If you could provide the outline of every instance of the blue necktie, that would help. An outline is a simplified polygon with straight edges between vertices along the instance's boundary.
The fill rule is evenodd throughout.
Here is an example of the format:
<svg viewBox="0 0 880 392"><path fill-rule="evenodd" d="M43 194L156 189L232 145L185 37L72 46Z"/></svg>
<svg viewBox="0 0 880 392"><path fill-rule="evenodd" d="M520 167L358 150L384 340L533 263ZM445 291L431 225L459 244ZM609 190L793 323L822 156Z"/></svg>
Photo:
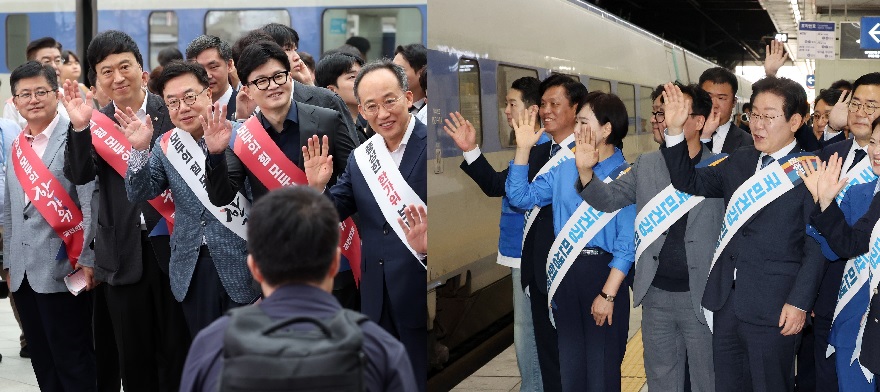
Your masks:
<svg viewBox="0 0 880 392"><path fill-rule="evenodd" d="M764 155L761 159L761 169L762 169L766 167L770 164L776 160L771 156L769 155Z"/></svg>
<svg viewBox="0 0 880 392"><path fill-rule="evenodd" d="M550 158L552 158L556 153L560 151L561 147L559 144L552 143L550 153Z"/></svg>

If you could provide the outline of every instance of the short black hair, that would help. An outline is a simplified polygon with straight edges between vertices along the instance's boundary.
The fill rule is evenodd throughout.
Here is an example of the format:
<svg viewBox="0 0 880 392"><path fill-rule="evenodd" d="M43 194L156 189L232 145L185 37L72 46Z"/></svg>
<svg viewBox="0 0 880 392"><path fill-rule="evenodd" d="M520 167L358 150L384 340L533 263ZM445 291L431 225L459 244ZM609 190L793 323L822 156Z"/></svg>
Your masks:
<svg viewBox="0 0 880 392"><path fill-rule="evenodd" d="M653 104L654 99L655 100L659 97L661 97L665 89L665 85L664 84L660 84L652 91L650 95L650 99Z"/></svg>
<svg viewBox="0 0 880 392"><path fill-rule="evenodd" d="M300 57L301 60L308 69L312 72L314 72L316 64L313 56L307 52L303 51L297 51L297 53Z"/></svg>
<svg viewBox="0 0 880 392"><path fill-rule="evenodd" d="M231 48L231 56L237 68L239 60L244 49L252 44L263 41L274 42L273 38L268 34L262 30L256 29L247 33L236 41Z"/></svg>
<svg viewBox="0 0 880 392"><path fill-rule="evenodd" d="M167 47L161 50L160 50L157 56L157 60L160 66L163 66L174 60L182 60L184 59L183 55L177 47Z"/></svg>
<svg viewBox="0 0 880 392"><path fill-rule="evenodd" d="M586 95L583 100L585 106L589 106L595 115L600 125L611 124L611 131L605 142L620 149L623 149L623 141L628 131L629 124L627 111L624 103L619 97L613 94L600 91L594 91Z"/></svg>
<svg viewBox="0 0 880 392"><path fill-rule="evenodd" d="M360 57L341 52L337 52L325 56L319 61L315 68L315 84L319 87L326 88L331 85L335 85L339 77L353 68L355 64L363 66L364 62Z"/></svg>
<svg viewBox="0 0 880 392"><path fill-rule="evenodd" d="M243 85L248 85L250 81L247 79L254 70L274 59L280 62L286 71L290 71L290 61L286 54L279 45L271 41L260 41L246 47L241 54L240 60L236 65L236 69L240 80Z"/></svg>
<svg viewBox="0 0 880 392"><path fill-rule="evenodd" d="M818 96L815 100L813 107L814 111L819 101L824 101L827 105L834 106L837 102L840 97L844 92L841 90L829 88L820 90Z"/></svg>
<svg viewBox="0 0 880 392"><path fill-rule="evenodd" d="M396 46L395 55L400 54L409 64L413 70L417 72L427 65L427 50L425 46L418 43Z"/></svg>
<svg viewBox="0 0 880 392"><path fill-rule="evenodd" d="M371 47L369 40L363 37L357 36L352 36L346 40L345 44L353 47L360 51L363 55L367 54Z"/></svg>
<svg viewBox="0 0 880 392"><path fill-rule="evenodd" d="M540 97L542 97L547 90L556 86L561 86L565 90L565 94L571 105L578 105L577 110L579 111L584 103L584 99L588 93L587 88L580 82L567 75L561 74L553 74L540 83L539 90ZM539 99L539 106L540 104L540 98Z"/></svg>
<svg viewBox="0 0 880 392"><path fill-rule="evenodd" d="M750 102L745 102L747 103L743 103L742 107L742 111L744 112L747 111L751 111L752 105Z"/></svg>
<svg viewBox="0 0 880 392"><path fill-rule="evenodd" d="M58 82L56 72L51 66L35 61L28 61L13 70L10 76L10 85L12 95L16 95L16 88L20 80L36 77L43 76L47 81L51 90L56 92L58 89Z"/></svg>
<svg viewBox="0 0 880 392"><path fill-rule="evenodd" d="M140 66L143 70L143 58L135 41L126 33L116 30L109 30L97 34L92 40L87 49L86 56L89 66L95 68L101 62L109 56L115 54L128 53L132 53Z"/></svg>
<svg viewBox="0 0 880 392"><path fill-rule="evenodd" d="M728 69L721 67L714 67L709 69L708 69L701 74L698 84L702 86L706 81L710 81L716 84L729 84L732 88L732 93L736 94L738 90L738 82L736 76Z"/></svg>
<svg viewBox="0 0 880 392"><path fill-rule="evenodd" d="M76 61L81 63L81 62L78 56L75 52L68 50L64 50L61 52L61 56L65 63L69 62L71 57L73 57Z"/></svg>
<svg viewBox="0 0 880 392"><path fill-rule="evenodd" d="M427 84L428 72L426 68L420 73L419 78L419 84L423 91L427 91Z"/></svg>
<svg viewBox="0 0 880 392"><path fill-rule="evenodd" d="M879 116L872 122L871 129L873 130L880 126L880 116Z"/></svg>
<svg viewBox="0 0 880 392"><path fill-rule="evenodd" d="M676 84L684 94L691 98L692 104L690 109L692 114L701 115L707 120L711 112L713 105L710 95L697 84L684 85L677 83Z"/></svg>
<svg viewBox="0 0 880 392"><path fill-rule="evenodd" d="M522 77L517 79L512 83L510 88L520 92L522 96L522 101L525 107L528 107L534 105L539 105L541 97L540 92L540 86L541 82L536 78L527 76L528 77Z"/></svg>
<svg viewBox="0 0 880 392"><path fill-rule="evenodd" d="M27 45L26 50L26 60L36 60L35 56L37 51L44 48L57 48L59 52L63 49L61 44L51 37L43 37L32 41Z"/></svg>
<svg viewBox="0 0 880 392"><path fill-rule="evenodd" d="M292 283L321 283L327 275L338 249L340 232L339 225L339 217L333 204L326 197L307 187L284 187L272 191L258 200L250 211L247 233L249 239L247 247L266 283L275 286ZM361 261L352 259L352 263Z"/></svg>
<svg viewBox="0 0 880 392"><path fill-rule="evenodd" d="M880 85L880 72L873 72L861 76L857 79L855 81L852 86L853 88L851 91L854 93L859 86L866 85Z"/></svg>
<svg viewBox="0 0 880 392"><path fill-rule="evenodd" d="M262 27L259 29L266 33L282 48L292 47L298 49L300 37L296 31L290 27L279 23L270 23Z"/></svg>
<svg viewBox="0 0 880 392"><path fill-rule="evenodd" d="M830 89L843 90L844 90L854 91L853 84L847 80L843 79L841 79L836 81L831 84Z"/></svg>
<svg viewBox="0 0 880 392"><path fill-rule="evenodd" d="M198 81L201 86L207 88L209 85L209 77L204 67L197 63L188 61L174 60L165 65L162 70L160 75L155 80L155 87L157 94L164 97L164 89L166 85L171 79L188 74L193 75Z"/></svg>
<svg viewBox="0 0 880 392"><path fill-rule="evenodd" d="M91 67L89 67L87 73L87 78L89 87L96 86L97 76L97 74L95 68Z"/></svg>
<svg viewBox="0 0 880 392"><path fill-rule="evenodd" d="M800 114L804 119L807 114L808 108L806 93L801 85L789 79L768 76L756 82L752 86L752 93L750 101L754 103L756 97L762 93L771 93L784 99L783 111L786 121L790 120L794 114Z"/></svg>
<svg viewBox="0 0 880 392"><path fill-rule="evenodd" d="M394 74L398 82L398 86L404 92L408 91L408 82L405 70L400 66L394 63L389 59L385 58L368 63L363 66L357 76L354 83L354 92L356 100L360 103L359 85L364 76L374 71L384 69L388 70Z"/></svg>
<svg viewBox="0 0 880 392"><path fill-rule="evenodd" d="M203 52L210 49L216 49L219 55L224 61L228 61L232 59L231 49L228 43L213 35L201 35L190 42L186 49L186 59L192 61Z"/></svg>
<svg viewBox="0 0 880 392"><path fill-rule="evenodd" d="M361 53L356 47L346 44L344 44L337 48L331 49L326 51L322 54L322 58L330 55L339 53L343 53L359 58L363 63L365 60Z"/></svg>

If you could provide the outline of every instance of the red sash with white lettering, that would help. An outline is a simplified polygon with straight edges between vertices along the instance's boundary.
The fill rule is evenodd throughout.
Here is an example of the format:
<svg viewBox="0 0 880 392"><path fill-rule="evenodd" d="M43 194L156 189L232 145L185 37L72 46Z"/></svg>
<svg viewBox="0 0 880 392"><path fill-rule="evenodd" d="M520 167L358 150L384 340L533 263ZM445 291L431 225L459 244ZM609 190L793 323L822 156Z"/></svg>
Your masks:
<svg viewBox="0 0 880 392"><path fill-rule="evenodd" d="M270 191L279 188L292 185L308 185L305 172L288 159L267 133L256 116L252 116L243 125L236 130L232 144L233 151L242 162L260 181ZM343 255L349 262L356 282L360 281L361 272L360 268L361 252L360 238L356 226L351 218L346 218L340 225L340 245Z"/></svg>
<svg viewBox="0 0 880 392"><path fill-rule="evenodd" d="M71 266L75 266L83 248L84 236L83 216L80 210L58 180L48 169L27 141L25 135L30 132L26 129L13 142L12 150L14 155L13 166L16 177L33 205L62 240Z"/></svg>
<svg viewBox="0 0 880 392"><path fill-rule="evenodd" d="M125 179L128 166L128 160L130 156L131 147L130 143L124 135L115 128L116 123L98 110L94 110L90 124L93 145L97 154L103 159L121 176ZM154 199L148 201L167 222L169 233L173 230L174 216L174 204L170 188Z"/></svg>

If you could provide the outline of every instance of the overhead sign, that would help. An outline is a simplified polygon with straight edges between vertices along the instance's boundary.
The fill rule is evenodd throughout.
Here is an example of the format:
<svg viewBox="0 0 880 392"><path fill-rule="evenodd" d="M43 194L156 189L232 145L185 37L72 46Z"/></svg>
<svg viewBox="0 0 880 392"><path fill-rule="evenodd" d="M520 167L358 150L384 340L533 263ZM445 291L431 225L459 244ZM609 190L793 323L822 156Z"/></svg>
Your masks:
<svg viewBox="0 0 880 392"><path fill-rule="evenodd" d="M858 22L840 22L840 59L880 59L880 49L862 49L861 46L864 41L861 34L863 25Z"/></svg>
<svg viewBox="0 0 880 392"><path fill-rule="evenodd" d="M880 48L880 17L861 17L860 49L876 50Z"/></svg>
<svg viewBox="0 0 880 392"><path fill-rule="evenodd" d="M798 59L835 59L835 44L836 34L834 22L800 22L798 32Z"/></svg>
<svg viewBox="0 0 880 392"><path fill-rule="evenodd" d="M813 74L808 74L806 80L806 86L809 88L815 88L815 75Z"/></svg>

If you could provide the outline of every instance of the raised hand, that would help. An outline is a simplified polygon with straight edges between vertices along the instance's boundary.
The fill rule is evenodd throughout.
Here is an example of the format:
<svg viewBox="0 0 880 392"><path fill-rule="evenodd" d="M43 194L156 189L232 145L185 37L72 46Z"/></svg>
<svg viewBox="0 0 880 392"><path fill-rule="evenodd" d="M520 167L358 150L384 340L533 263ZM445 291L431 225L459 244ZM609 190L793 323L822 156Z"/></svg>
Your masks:
<svg viewBox="0 0 880 392"><path fill-rule="evenodd" d="M62 104L68 113L68 116L75 131L81 131L88 127L92 116L93 108L86 102L91 102L93 93L89 92L84 98L78 87L78 83L68 80L63 83L64 94L61 100Z"/></svg>
<svg viewBox="0 0 880 392"><path fill-rule="evenodd" d="M843 91L838 100L833 107L829 115L828 126L830 126L833 130L842 131L847 124L849 102L852 96L851 91Z"/></svg>
<svg viewBox="0 0 880 392"><path fill-rule="evenodd" d="M319 191L323 191L332 176L333 166L332 155L329 155L329 140L327 135L323 136L322 143L316 134L307 140L307 146L303 146L302 148L305 173L310 187Z"/></svg>
<svg viewBox="0 0 880 392"><path fill-rule="evenodd" d="M815 170L811 164L802 165L804 172L798 172L798 174L813 197L814 203L818 201L818 182L821 175L826 169L826 162L819 161L816 169ZM836 152L832 157L832 159L836 159Z"/></svg>
<svg viewBox="0 0 880 392"><path fill-rule="evenodd" d="M842 163L842 159L837 157L836 152L829 160L825 170L820 170L820 175L817 184L818 201L822 212L832 203L840 191L844 188L848 181L845 177L840 179Z"/></svg>
<svg viewBox="0 0 880 392"><path fill-rule="evenodd" d="M663 93L666 123L668 128L668 135L673 136L680 135L683 131L683 126L689 116L690 106L690 100L683 94L678 86L670 82L665 85Z"/></svg>
<svg viewBox="0 0 880 392"><path fill-rule="evenodd" d="M709 139L713 136L720 124L720 113L716 111L712 111L706 119L703 128L701 132L701 139Z"/></svg>
<svg viewBox="0 0 880 392"><path fill-rule="evenodd" d="M591 181L593 173L593 167L597 164L599 159L598 140L594 135L588 124L580 124L575 127L575 139L576 143L575 154L576 164L582 185L585 185Z"/></svg>
<svg viewBox="0 0 880 392"><path fill-rule="evenodd" d="M246 92L242 88L236 96L236 119L246 119L250 117L256 109L257 105L255 101L248 96Z"/></svg>
<svg viewBox="0 0 880 392"><path fill-rule="evenodd" d="M427 254L428 238L427 231L428 227L427 218L427 213L425 207L420 205L418 206L409 205L404 210L407 220L406 225L401 218L396 219L406 235L407 242L417 253Z"/></svg>
<svg viewBox="0 0 880 392"><path fill-rule="evenodd" d="M153 133L153 128L151 120L149 116L146 117L146 123L142 122L131 108L126 108L127 113L117 108L114 116L119 123L115 125L116 129L123 133L135 150L142 151L146 150L150 147L150 143Z"/></svg>
<svg viewBox="0 0 880 392"><path fill-rule="evenodd" d="M213 111L199 116L208 150L210 154L216 154L223 153L228 145L230 140L232 127L230 122L226 120L227 112L227 105L222 105L218 102L213 104ZM204 116L208 117L207 121Z"/></svg>
<svg viewBox="0 0 880 392"><path fill-rule="evenodd" d="M459 149L460 149L464 152L472 151L477 147L476 140L476 133L475 129L468 119L467 121L458 111L454 113L450 113L450 119L445 120L444 130L455 142Z"/></svg>
<svg viewBox="0 0 880 392"><path fill-rule="evenodd" d="M768 76L776 76L777 71L783 66L788 56L788 55L785 51L783 43L774 39L770 44L766 46L766 55L764 64L765 74Z"/></svg>
<svg viewBox="0 0 880 392"><path fill-rule="evenodd" d="M535 124L537 120L537 115L531 115L527 110L522 110L519 116L515 116L512 121L516 137L517 147L518 148L529 150L536 144L544 130L543 128L535 132Z"/></svg>

